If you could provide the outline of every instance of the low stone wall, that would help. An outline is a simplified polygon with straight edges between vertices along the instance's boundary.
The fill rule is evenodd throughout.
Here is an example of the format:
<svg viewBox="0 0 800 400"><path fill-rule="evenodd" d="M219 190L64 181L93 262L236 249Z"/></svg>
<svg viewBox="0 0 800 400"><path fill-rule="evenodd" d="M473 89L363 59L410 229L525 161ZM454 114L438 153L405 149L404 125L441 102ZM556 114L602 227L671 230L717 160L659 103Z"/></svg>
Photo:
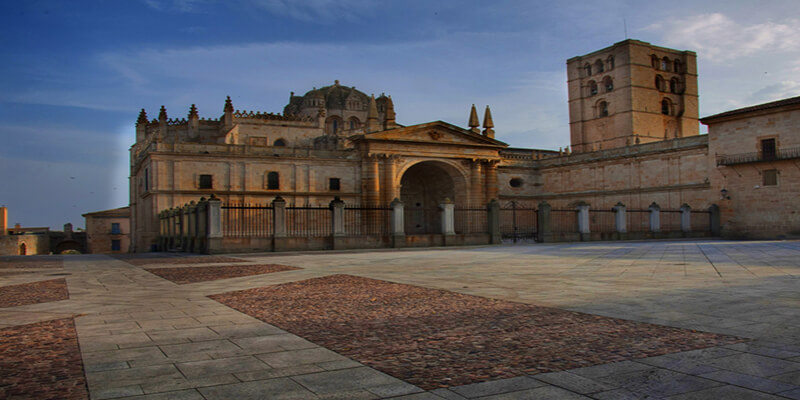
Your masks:
<svg viewBox="0 0 800 400"><path fill-rule="evenodd" d="M22 234L20 235L10 235L0 236L0 255L6 256L9 255L20 255L20 246L25 243L25 255L50 254L50 239L48 235L44 234Z"/></svg>

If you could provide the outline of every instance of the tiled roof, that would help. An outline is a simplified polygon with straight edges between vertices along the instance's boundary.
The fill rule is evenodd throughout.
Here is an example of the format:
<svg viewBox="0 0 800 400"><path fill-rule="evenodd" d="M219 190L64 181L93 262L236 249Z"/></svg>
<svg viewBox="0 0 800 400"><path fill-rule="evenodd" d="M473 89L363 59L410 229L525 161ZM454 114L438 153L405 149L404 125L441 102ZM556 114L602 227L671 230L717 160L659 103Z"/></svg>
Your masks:
<svg viewBox="0 0 800 400"><path fill-rule="evenodd" d="M752 112L767 110L784 106L800 104L800 96L790 98L776 101L753 106L746 107L717 114L705 117L701 119L701 122L706 123L711 120Z"/></svg>

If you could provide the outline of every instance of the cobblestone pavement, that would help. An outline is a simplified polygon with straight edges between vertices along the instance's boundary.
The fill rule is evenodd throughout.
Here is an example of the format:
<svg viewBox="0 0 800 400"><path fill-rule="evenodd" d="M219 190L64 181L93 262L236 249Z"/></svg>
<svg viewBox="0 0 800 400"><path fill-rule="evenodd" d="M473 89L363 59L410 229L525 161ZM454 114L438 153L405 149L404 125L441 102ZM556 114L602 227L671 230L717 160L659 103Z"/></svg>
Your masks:
<svg viewBox="0 0 800 400"><path fill-rule="evenodd" d="M178 284L183 284L201 282L240 277L298 269L297 267L275 264L267 264L263 265L229 265L182 268L177 267L161 268L146 268L145 270L149 272Z"/></svg>
<svg viewBox="0 0 800 400"><path fill-rule="evenodd" d="M74 317L90 398L206 399L249 398L304 399L475 399L583 398L758 399L800 398L800 242L652 241L508 246L445 249L248 255L240 265L281 264L303 268L297 270L178 285L124 261L100 255L63 257L64 270L70 296L68 300L0 308L0 328ZM623 319L748 338L746 342L548 373L522 376L427 391L366 366L337 353L221 304L205 296L321 277L344 274ZM0 287L52 279L53 270L32 268L28 274L0 275ZM166 264L146 264L151 267L180 266L173 258ZM190 264L181 267L208 266L214 264Z"/></svg>

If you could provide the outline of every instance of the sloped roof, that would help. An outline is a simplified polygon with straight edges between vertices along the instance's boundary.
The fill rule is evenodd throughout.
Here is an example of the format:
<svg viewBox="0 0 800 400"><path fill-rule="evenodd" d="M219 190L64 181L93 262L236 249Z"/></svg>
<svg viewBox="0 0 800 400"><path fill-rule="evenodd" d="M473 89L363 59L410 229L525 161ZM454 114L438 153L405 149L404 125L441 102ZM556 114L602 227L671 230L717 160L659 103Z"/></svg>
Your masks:
<svg viewBox="0 0 800 400"><path fill-rule="evenodd" d="M701 122L705 124L714 120L754 112L768 110L793 105L800 105L800 96L785 99L737 109L701 118Z"/></svg>

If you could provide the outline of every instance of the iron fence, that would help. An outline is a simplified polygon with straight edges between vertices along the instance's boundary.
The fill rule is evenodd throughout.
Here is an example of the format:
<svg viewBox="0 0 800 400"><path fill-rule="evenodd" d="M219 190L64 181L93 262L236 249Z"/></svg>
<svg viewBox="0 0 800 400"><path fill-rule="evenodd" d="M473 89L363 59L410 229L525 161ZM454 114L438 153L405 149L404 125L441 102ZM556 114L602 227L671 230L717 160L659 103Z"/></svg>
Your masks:
<svg viewBox="0 0 800 400"><path fill-rule="evenodd" d="M616 232L616 226L615 219L616 213L612 210L589 209L589 226L591 232L608 233Z"/></svg>
<svg viewBox="0 0 800 400"><path fill-rule="evenodd" d="M329 207L320 207L304 206L300 207L294 206L286 207L286 228L288 237L322 237L331 235L331 224L332 212Z"/></svg>
<svg viewBox="0 0 800 400"><path fill-rule="evenodd" d="M628 232L650 232L650 210L626 210L626 228Z"/></svg>
<svg viewBox="0 0 800 400"><path fill-rule="evenodd" d="M571 209L551 209L551 228L553 233L569 233L578 232L577 214L577 210Z"/></svg>
<svg viewBox="0 0 800 400"><path fill-rule="evenodd" d="M352 206L346 205L343 214L345 234L349 236L382 235L387 235L391 233L391 217L392 209L384 207L372 207Z"/></svg>
<svg viewBox="0 0 800 400"><path fill-rule="evenodd" d="M222 233L224 237L270 237L274 234L273 217L273 207L266 205L262 205L242 203L228 203L221 205L221 211Z"/></svg>
<svg viewBox="0 0 800 400"><path fill-rule="evenodd" d="M772 161L790 159L800 158L800 146L783 148L770 151L766 151L724 155L717 156L716 159L717 165L729 165L767 161Z"/></svg>
<svg viewBox="0 0 800 400"><path fill-rule="evenodd" d="M488 208L464 208L456 207L453 214L454 222L454 229L457 234L478 233L488 233Z"/></svg>
<svg viewBox="0 0 800 400"><path fill-rule="evenodd" d="M405 234L436 234L441 233L441 216L442 210L438 207L413 207L404 209L405 227Z"/></svg>
<svg viewBox="0 0 800 400"><path fill-rule="evenodd" d="M691 230L694 232L707 232L711 231L711 211L696 211L692 210L690 214L690 218Z"/></svg>
<svg viewBox="0 0 800 400"><path fill-rule="evenodd" d="M500 209L500 232L502 238L510 238L515 242L521 239L536 239L538 232L538 212L536 208L531 207L518 204L516 201L511 201L504 207Z"/></svg>
<svg viewBox="0 0 800 400"><path fill-rule="evenodd" d="M682 212L679 210L660 210L660 230L663 232L678 232L682 231L681 222L681 218Z"/></svg>

